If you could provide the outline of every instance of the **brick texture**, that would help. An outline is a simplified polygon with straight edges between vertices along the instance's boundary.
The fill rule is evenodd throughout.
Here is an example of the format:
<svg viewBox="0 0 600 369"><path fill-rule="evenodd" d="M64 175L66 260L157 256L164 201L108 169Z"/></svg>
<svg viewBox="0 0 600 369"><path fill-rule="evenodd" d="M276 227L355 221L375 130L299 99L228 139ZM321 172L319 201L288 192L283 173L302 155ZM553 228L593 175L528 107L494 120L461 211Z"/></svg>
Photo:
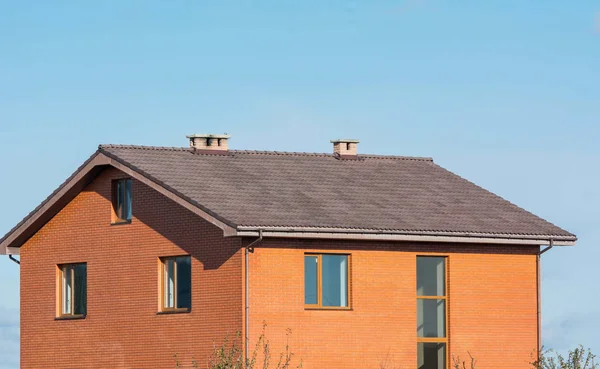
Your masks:
<svg viewBox="0 0 600 369"><path fill-rule="evenodd" d="M21 248L21 368L173 368L175 353L188 365L193 355L204 368L214 342L220 343L226 335L242 330L242 256L239 239L224 239L219 229L139 182L133 182L133 219L131 224L111 226L110 184L112 179L123 177L122 173L114 169L107 169ZM192 309L190 313L166 315L158 315L158 257L182 254L192 254ZM56 320L56 264L87 261L88 275L87 317L82 320Z"/></svg>
<svg viewBox="0 0 600 369"><path fill-rule="evenodd" d="M449 354L466 358L468 351L478 359L478 368L526 368L537 345L536 247L525 246L461 245L449 245L301 240L265 240L250 257L250 328L251 342L255 342L261 332L263 320L267 323L266 335L270 340L275 358L284 348L286 328L292 329L289 344L297 359L302 359L306 369L333 368L380 368L383 362L389 368L416 368L416 255L442 254L448 256ZM339 252L351 254L351 311L305 310L304 305L304 263L303 256L304 252Z"/></svg>
<svg viewBox="0 0 600 369"><path fill-rule="evenodd" d="M144 185L133 181L133 222L125 225L111 225L110 183L124 174L114 169L107 169L21 248L21 368L175 368L174 354L189 366L193 355L201 368L205 367L213 345L243 329L244 310L243 245L253 239L223 238L222 231ZM468 351L478 358L480 368L526 368L537 343L536 247L521 246L465 245L337 241L264 239L250 256L250 325L251 349L266 321L274 362L286 344L286 329L292 329L289 343L296 360L302 359L306 369L365 368L416 368L416 256L434 254L448 256L449 353L466 357ZM350 254L351 276L351 310L305 310L304 305L304 252L341 252ZM158 315L158 257L192 254L192 311L184 314ZM82 320L56 321L56 264L88 262L88 316Z"/></svg>

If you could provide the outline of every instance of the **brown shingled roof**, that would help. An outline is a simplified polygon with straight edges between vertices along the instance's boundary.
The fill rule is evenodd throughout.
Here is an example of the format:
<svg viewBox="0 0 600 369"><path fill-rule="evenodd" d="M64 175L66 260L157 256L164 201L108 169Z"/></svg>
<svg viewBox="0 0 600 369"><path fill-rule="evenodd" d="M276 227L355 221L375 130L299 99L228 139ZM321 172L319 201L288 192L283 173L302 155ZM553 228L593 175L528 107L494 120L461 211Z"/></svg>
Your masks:
<svg viewBox="0 0 600 369"><path fill-rule="evenodd" d="M99 152L137 171L195 203L230 226L236 228L250 227L311 228L387 231L410 233L507 235L556 237L576 241L574 235L538 217L454 174L437 165L429 158L359 155L357 160L338 160L332 154L247 151L230 150L226 155L195 153L189 149L177 148L111 145L100 145Z"/></svg>

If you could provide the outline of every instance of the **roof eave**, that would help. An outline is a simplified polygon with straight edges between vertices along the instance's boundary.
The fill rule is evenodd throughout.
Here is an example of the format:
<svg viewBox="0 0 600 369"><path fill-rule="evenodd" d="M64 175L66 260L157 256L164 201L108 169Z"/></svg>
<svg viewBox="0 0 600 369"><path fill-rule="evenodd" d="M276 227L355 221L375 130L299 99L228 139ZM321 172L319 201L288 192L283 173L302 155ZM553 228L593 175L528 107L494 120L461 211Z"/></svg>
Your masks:
<svg viewBox="0 0 600 369"><path fill-rule="evenodd" d="M577 240L576 236L552 235L528 235L506 234L496 234L453 232L417 232L363 229L325 228L297 228L275 227L261 227L239 226L234 236L258 236L260 230L264 237L279 238L300 238L350 240L408 241L417 242L467 243L515 245L534 245L543 246L552 244L556 246L575 246Z"/></svg>
<svg viewBox="0 0 600 369"><path fill-rule="evenodd" d="M235 226L226 220L208 211L170 188L165 186L136 168L125 163L99 149L62 184L58 188L0 240L0 255L19 254L19 248L81 191L86 185L90 183L101 170L107 166L112 166L145 184L223 230L225 236L230 236L235 233Z"/></svg>
<svg viewBox="0 0 600 369"><path fill-rule="evenodd" d="M2 247L4 248L0 248L0 255L20 255L20 248L6 247Z"/></svg>
<svg viewBox="0 0 600 369"><path fill-rule="evenodd" d="M87 160L64 182L59 187L0 240L0 253L7 254L16 254L15 249L19 247L32 236L48 221L57 213L52 211L63 207L79 193L95 176L100 168L108 163L107 158L96 152Z"/></svg>

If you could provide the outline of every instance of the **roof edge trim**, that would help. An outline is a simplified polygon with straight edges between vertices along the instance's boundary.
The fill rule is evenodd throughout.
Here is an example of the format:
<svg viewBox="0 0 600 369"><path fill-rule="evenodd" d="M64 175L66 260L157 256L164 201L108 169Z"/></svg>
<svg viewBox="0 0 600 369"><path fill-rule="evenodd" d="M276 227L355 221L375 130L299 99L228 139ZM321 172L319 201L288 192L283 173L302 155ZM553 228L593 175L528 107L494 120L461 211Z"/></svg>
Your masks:
<svg viewBox="0 0 600 369"><path fill-rule="evenodd" d="M20 255L20 248L6 247L4 248L0 249L0 255Z"/></svg>
<svg viewBox="0 0 600 369"><path fill-rule="evenodd" d="M323 157L334 157L334 153L308 152L278 151L258 150L231 149L227 151L233 155L237 154L258 155L285 156ZM155 150L160 151L166 151L187 152L191 151L189 147L177 147L155 146L132 145L114 144L100 144L99 149L104 152L112 148L117 149ZM371 159L389 159L402 160L417 161L434 162L433 157L407 156L371 154L366 153L356 155L360 158Z"/></svg>
<svg viewBox="0 0 600 369"><path fill-rule="evenodd" d="M474 234L467 234L463 233L454 235L439 233L422 233L378 232L373 232L353 230L342 230L334 231L330 230L320 231L315 230L297 231L287 231L279 229L261 228L239 227L235 235L242 237L248 236L255 237L262 231L263 237L280 238L308 238L358 240L406 241L427 242L462 243L510 244L519 245L534 245L543 246L548 245L552 242L554 246L575 246L576 242L576 238L568 238L564 236L539 236L511 235L511 237L506 237L509 235L491 235L487 236Z"/></svg>
<svg viewBox="0 0 600 369"><path fill-rule="evenodd" d="M50 195L0 240L0 255L18 254L21 246L32 236L53 216L65 206L60 204L68 199L68 195L77 189L93 172L97 167L106 166L112 166L145 184L221 229L223 230L225 236L230 236L235 233L235 226L191 200L131 165L121 161L99 149Z"/></svg>
<svg viewBox="0 0 600 369"><path fill-rule="evenodd" d="M28 230L35 226L42 216L48 212L78 184L84 180L92 171L96 167L108 164L108 159L97 151L89 158L64 182L51 194L44 200L31 212L26 216L0 240L0 252L4 251L4 254L12 254L11 250L16 247L20 247L22 243L18 245L14 245L15 240L24 234ZM37 233L37 228L32 234Z"/></svg>

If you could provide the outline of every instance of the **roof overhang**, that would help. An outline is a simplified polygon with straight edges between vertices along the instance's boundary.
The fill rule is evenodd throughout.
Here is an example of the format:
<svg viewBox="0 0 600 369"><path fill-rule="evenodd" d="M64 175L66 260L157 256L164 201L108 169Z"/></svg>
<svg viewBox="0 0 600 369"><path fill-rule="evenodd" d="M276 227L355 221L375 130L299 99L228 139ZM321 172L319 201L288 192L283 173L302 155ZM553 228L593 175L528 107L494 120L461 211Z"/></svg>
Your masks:
<svg viewBox="0 0 600 369"><path fill-rule="evenodd" d="M19 247L31 237L61 209L65 206L88 184L92 181L108 162L106 157L96 152L81 166L57 189L53 193L11 230L0 240L0 254L18 254Z"/></svg>
<svg viewBox="0 0 600 369"><path fill-rule="evenodd" d="M225 220L212 213L164 184L136 168L125 163L99 150L95 153L81 166L56 190L0 240L0 255L18 255L20 247L85 188L101 171L108 167L113 167L123 172L145 184L223 230L225 236L235 235L235 228Z"/></svg>
<svg viewBox="0 0 600 369"><path fill-rule="evenodd" d="M260 227L238 226L235 236L250 237L258 237L261 231L263 237L280 238L336 239L341 240L403 241L420 242L465 243L515 245L530 245L545 246L551 244L555 246L575 246L576 238L566 236L538 235L495 234L454 232L419 232L364 229L324 228L316 228Z"/></svg>

